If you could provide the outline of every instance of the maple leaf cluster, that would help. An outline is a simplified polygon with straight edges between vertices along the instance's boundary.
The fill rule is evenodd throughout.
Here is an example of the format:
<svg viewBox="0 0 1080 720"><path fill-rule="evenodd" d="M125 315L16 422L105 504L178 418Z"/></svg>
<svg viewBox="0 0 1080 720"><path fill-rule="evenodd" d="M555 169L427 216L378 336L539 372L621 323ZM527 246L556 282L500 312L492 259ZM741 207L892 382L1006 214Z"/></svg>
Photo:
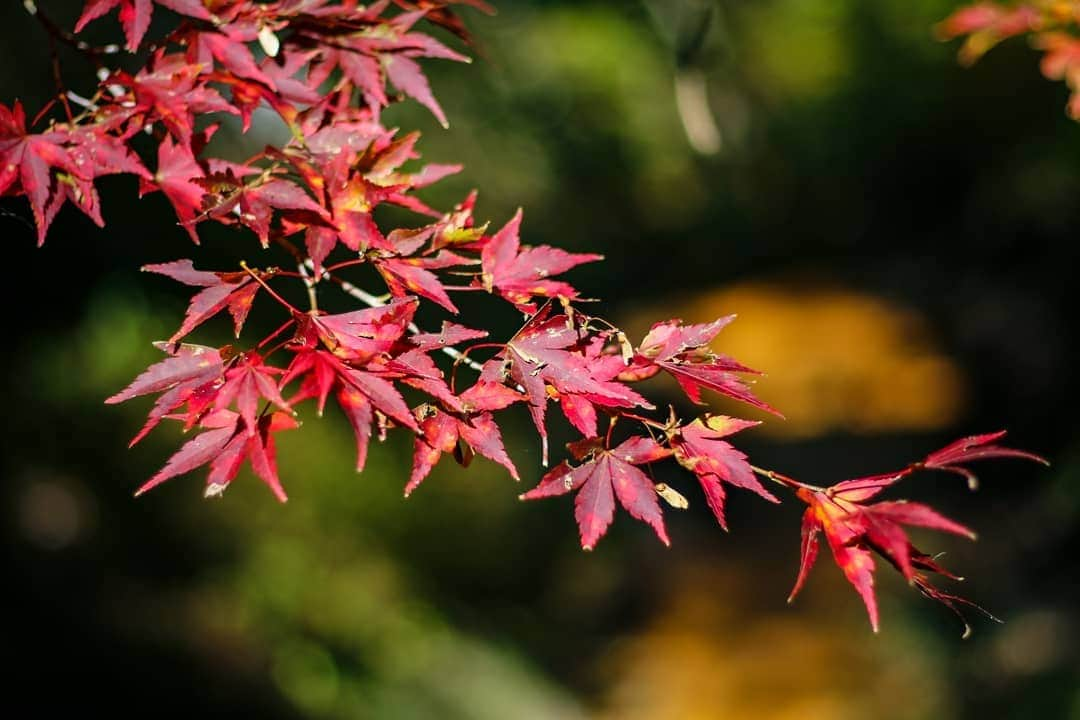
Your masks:
<svg viewBox="0 0 1080 720"><path fill-rule="evenodd" d="M500 432L501 414L519 407L532 419L548 466L548 426L553 405L581 437L567 445L568 455L520 497L529 500L573 493L582 548L593 549L613 522L617 504L669 543L662 502L683 509L690 503L678 489L652 479L652 466L668 460L690 472L718 523L726 530L725 501L728 488L744 489L773 504L781 501L764 483L806 502L798 592L817 553L818 536L824 533L838 565L863 597L875 630L879 621L872 589L875 552L925 594L955 609L968 602L930 585L925 573L950 574L908 542L903 525L918 525L970 536L970 531L919 503L864 502L917 470L936 469L970 476L969 460L1010 456L1039 458L995 445L998 435L969 438L896 473L818 488L755 466L729 440L759 422L708 413L688 419L659 411L641 390L654 375L670 376L693 405L704 406L705 392L736 399L757 412L779 415L751 391L755 371L711 347L733 315L706 324L660 321L635 345L612 323L591 315L564 273L602 257L522 244L520 211L496 231L475 220L476 192L445 212L428 206L416 192L461 169L458 165L416 164L419 135L385 128L379 115L392 102L411 98L447 124L418 60L468 58L419 28L439 26L468 46L468 35L450 2L381 0L362 7L354 0L89 0L74 31L117 11L128 49L144 62L136 71L108 67L111 49L90 47L39 14L45 28L98 63L100 84L87 98L59 87L56 99L29 121L20 102L0 106L0 194L27 197L41 240L67 200L100 225L104 220L94 181L108 173L134 175L141 194L160 192L170 201L180 226L196 244L203 222L245 228L267 253L278 252L286 264L204 271L187 258L143 267L194 289L179 330L157 346L165 355L107 403L154 395L152 408L133 445L167 419L193 434L136 494L205 466L205 496L222 496L246 463L281 502L288 498L277 469L276 435L297 428L301 407L312 406L321 417L331 396L355 433L357 471L363 470L372 439L405 432L414 445L412 469L403 487L409 496L447 454L466 466L476 454L521 477ZM290 131L290 140L238 163L214 157L212 137L225 117L233 116L245 132L260 107L274 112ZM504 342L457 321L456 293L487 294L523 314L523 326ZM225 312L231 318L238 344L214 347L185 342L205 322ZM282 315L276 330L256 341L240 341L255 300ZM330 315L319 308L318 297L327 288L359 301L359 309ZM375 216L387 204L410 210L418 220L407 227L389 228ZM164 9L177 21L167 35L147 40L151 17ZM422 305L447 316L437 331L423 331L415 320ZM348 274L363 265L382 285L369 290L355 285ZM282 283L304 287L309 307L299 308L284 298ZM154 138L152 158L140 157L132 141L137 135ZM479 0L460 1L487 10Z"/></svg>
<svg viewBox="0 0 1080 720"><path fill-rule="evenodd" d="M925 573L930 572L955 580L960 579L937 563L934 557L918 550L909 540L903 526L923 527L975 539L974 532L923 504L904 500L864 504L906 477L920 470L936 470L961 475L974 488L975 476L965 464L977 460L1012 457L1046 463L1040 456L995 444L1006 434L1002 431L961 439L897 472L847 480L825 488L799 484L795 494L808 506L803 516L801 562L797 580L789 598L789 603L800 591L817 557L819 537L823 532L837 564L864 601L874 631L878 631L879 619L874 590L874 554L883 558L926 597L941 602L963 620L962 607L973 608L996 620L978 605L933 586ZM965 636L971 631L965 620Z"/></svg>
<svg viewBox="0 0 1080 720"><path fill-rule="evenodd" d="M962 7L938 24L937 33L943 39L965 38L959 52L961 63L971 64L1000 42L1015 36L1028 35L1032 46L1044 53L1039 66L1046 79L1064 81L1071 93L1065 110L1072 119L1080 121L1080 38L1075 34L1080 21L1080 4L1072 0L1027 0L1014 3L980 2Z"/></svg>

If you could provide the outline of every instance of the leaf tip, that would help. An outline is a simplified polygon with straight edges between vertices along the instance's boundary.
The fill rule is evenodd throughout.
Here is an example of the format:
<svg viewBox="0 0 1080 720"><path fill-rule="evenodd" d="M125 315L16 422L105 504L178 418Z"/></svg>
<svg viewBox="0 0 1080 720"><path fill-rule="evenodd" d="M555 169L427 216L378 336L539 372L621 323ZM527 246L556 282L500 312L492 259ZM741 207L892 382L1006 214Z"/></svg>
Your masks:
<svg viewBox="0 0 1080 720"><path fill-rule="evenodd" d="M227 488L227 484L215 483L209 483L205 488L203 496L205 499L216 498L221 498Z"/></svg>

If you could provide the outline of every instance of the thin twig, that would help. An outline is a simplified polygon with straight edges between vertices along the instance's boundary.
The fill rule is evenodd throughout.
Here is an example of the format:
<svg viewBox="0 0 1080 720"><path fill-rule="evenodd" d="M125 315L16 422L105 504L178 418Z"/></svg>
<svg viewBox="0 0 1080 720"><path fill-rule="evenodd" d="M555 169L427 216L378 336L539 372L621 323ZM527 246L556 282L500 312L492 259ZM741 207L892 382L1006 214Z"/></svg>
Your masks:
<svg viewBox="0 0 1080 720"><path fill-rule="evenodd" d="M287 309L295 316L301 314L298 310L285 300L282 296L272 289L261 275L261 271L257 272L248 266L246 261L240 261L240 267L280 304Z"/></svg>
<svg viewBox="0 0 1080 720"><path fill-rule="evenodd" d="M304 282L308 295L311 311L318 311L316 287L316 281L312 276L304 263L300 262L297 266L299 272Z"/></svg>
<svg viewBox="0 0 1080 720"><path fill-rule="evenodd" d="M276 330L257 344L256 349L260 349L262 348L278 336L296 322L296 318L291 318L283 324Z"/></svg>
<svg viewBox="0 0 1080 720"><path fill-rule="evenodd" d="M804 489L816 492L824 492L825 489L817 486L807 484L796 480L790 477L774 471L761 468L751 465L752 471L776 483L792 489Z"/></svg>
<svg viewBox="0 0 1080 720"><path fill-rule="evenodd" d="M83 108L92 112L95 112L100 108L92 99L86 98L71 90L66 90L66 98L70 101Z"/></svg>
<svg viewBox="0 0 1080 720"><path fill-rule="evenodd" d="M98 47L88 44L57 24L40 10L34 0L23 0L23 6L28 13L39 21L50 35L81 52L91 57L96 64L101 65L100 55L115 55L120 53L122 49L119 44L110 44Z"/></svg>
<svg viewBox="0 0 1080 720"><path fill-rule="evenodd" d="M66 118L69 124L74 124L74 117L68 100L66 87L63 80L58 48L56 38L53 34L49 34L48 38L51 58L51 68L54 82L57 92L57 96L65 112Z"/></svg>

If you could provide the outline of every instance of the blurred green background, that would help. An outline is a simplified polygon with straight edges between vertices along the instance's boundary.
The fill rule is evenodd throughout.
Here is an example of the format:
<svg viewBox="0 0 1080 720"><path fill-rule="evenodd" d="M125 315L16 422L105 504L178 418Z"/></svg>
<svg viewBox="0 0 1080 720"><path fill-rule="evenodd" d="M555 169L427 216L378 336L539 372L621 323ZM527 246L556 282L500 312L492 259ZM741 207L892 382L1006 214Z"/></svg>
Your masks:
<svg viewBox="0 0 1080 720"><path fill-rule="evenodd" d="M652 320L740 314L716 347L768 372L758 389L790 418L744 434L741 445L758 463L820 484L898 467L960 434L1010 427L1012 443L1052 457L1052 469L1006 463L982 468L983 490L973 495L952 478L926 477L903 489L979 530L979 543L916 534L916 541L969 579L960 589L1006 620L1002 626L979 620L967 642L951 615L881 571L882 634L870 633L860 602L826 557L793 607L784 603L797 566L800 507L733 493L725 535L684 476L669 477L692 499L688 512L668 512L671 550L623 514L593 554L579 551L570 499L523 505L506 473L480 459L467 472L445 464L407 502L400 499L411 451L403 441L377 446L358 477L347 423L333 412L282 439L282 476L292 500L283 507L247 474L218 502L203 502L199 477L179 478L135 502L130 494L177 446L172 427L128 451L146 404L107 408L101 403L156 357L150 341L170 335L185 307L184 289L137 272L140 264L189 257L213 269L263 259L249 234L211 231L194 251L160 195L137 201L129 178L104 181L105 231L65 210L40 251L24 224L0 216L6 258L2 515L6 708L32 708L36 717L89 709L164 717L359 718L778 718L1080 718L1080 582L1075 563L1080 535L1080 440L1076 421L1078 334L1073 301L1080 216L1080 128L1062 113L1067 90L1038 76L1036 53L1014 40L965 71L930 29L955 6L947 0L663 0L575 2L501 0L496 17L467 13L480 58L471 67L428 62L434 88L452 121L447 132L412 104L391 109L386 124L423 128L425 158L468 168L426 196L441 208L480 188L479 216L499 224L524 205L524 239L608 256L572 275L605 315L640 333ZM0 96L39 108L51 91L46 39L17 2L0 8ZM530 487L539 477L536 442L523 415L510 414L507 447ZM264 117L248 139L226 130L219 146L242 157L279 131ZM79 3L40 2L70 25ZM90 84L86 72L65 65L72 87ZM505 335L513 330L513 313L490 316ZM264 305L252 321L272 327L277 317ZM223 323L195 337L208 342L227 333ZM9 197L0 207L26 216L26 207Z"/></svg>

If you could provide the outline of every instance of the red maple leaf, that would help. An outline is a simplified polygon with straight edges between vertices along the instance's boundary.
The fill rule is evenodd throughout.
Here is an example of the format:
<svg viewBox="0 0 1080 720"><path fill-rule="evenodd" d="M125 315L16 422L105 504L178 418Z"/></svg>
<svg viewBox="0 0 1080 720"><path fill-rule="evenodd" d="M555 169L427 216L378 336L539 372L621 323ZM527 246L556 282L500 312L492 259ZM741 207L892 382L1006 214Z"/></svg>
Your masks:
<svg viewBox="0 0 1080 720"><path fill-rule="evenodd" d="M406 333L418 306L418 300L414 297L396 298L385 305L342 314L312 316L309 321L311 330L329 352L356 365L363 365L374 360L385 360Z"/></svg>
<svg viewBox="0 0 1080 720"><path fill-rule="evenodd" d="M598 437L567 445L575 458L584 462L575 468L565 461L544 476L536 487L520 496L523 501L560 495L578 490L575 502L575 517L578 523L583 550L591 550L606 532L614 517L615 497L630 515L650 525L664 545L670 545L655 487L651 479L636 466L653 462L670 456L671 452L650 438L637 436L629 439L613 449L606 449Z"/></svg>
<svg viewBox="0 0 1080 720"><path fill-rule="evenodd" d="M159 145L157 169L151 181L143 180L140 184L140 196L160 189L172 204L180 223L188 233L193 241L198 245L199 241L195 226L204 201L205 189L194 180L205 177L205 172L196 159L191 149L183 143L176 143L169 137L164 137Z"/></svg>
<svg viewBox="0 0 1080 720"><path fill-rule="evenodd" d="M105 400L109 404L119 403L143 395L161 393L149 415L147 422L129 444L133 446L149 433L162 419L201 393L219 387L224 374L225 360L222 350L198 345L182 344L177 347L171 343L156 343L157 347L169 353L169 357L151 366L137 377L127 388Z"/></svg>
<svg viewBox="0 0 1080 720"><path fill-rule="evenodd" d="M801 561L799 574L789 599L793 599L801 589L818 553L818 533L824 532L837 564L862 598L867 610L873 630L878 632L879 618L875 595L873 574L875 569L873 552L879 553L900 570L908 580L921 588L931 588L924 575L916 570L927 570L948 575L929 557L917 550L909 541L902 525L917 525L974 538L974 533L922 504L885 502L864 506L846 494L841 484L822 491L801 490L798 497L810 505L803 516ZM857 493L861 497L866 496L860 483Z"/></svg>
<svg viewBox="0 0 1080 720"><path fill-rule="evenodd" d="M265 248L269 245L271 223L274 211L279 211L284 217L299 225L316 225L333 228L329 213L298 184L282 178L258 179L251 184L246 183L236 175L232 167L223 173L218 172L206 177L192 180L208 191L203 200L203 215L213 218L223 223L239 222L254 231Z"/></svg>
<svg viewBox="0 0 1080 720"><path fill-rule="evenodd" d="M282 397L278 388L277 378L284 373L282 369L265 365L263 356L254 351L249 351L236 358L225 373L223 382L215 389L214 408L218 410L225 409L234 403L250 435L258 431L257 418L260 400L265 400L291 415L292 407Z"/></svg>
<svg viewBox="0 0 1080 720"><path fill-rule="evenodd" d="M272 78L262 71L245 41L252 41L256 39L256 33L246 28L241 29L237 23L221 32L212 32L193 31L182 41L187 47L187 57L189 63L208 70L214 66L215 61L222 70L238 78L255 81L264 85L272 91L277 91L276 84Z"/></svg>
<svg viewBox="0 0 1080 720"><path fill-rule="evenodd" d="M215 90L207 85L200 65L192 65L182 53L165 54L165 50L158 50L148 65L133 76L123 71L116 71L102 83L111 88L125 88L129 91L113 98L113 106L122 108L127 117L142 118L142 123L136 123L137 130L142 124L160 121L171 134L182 143L190 146L195 132L195 116L219 112L235 115L239 112Z"/></svg>
<svg viewBox="0 0 1080 720"><path fill-rule="evenodd" d="M10 109L0 103L0 195L14 193L26 195L30 203L38 233L39 245L43 243L48 229L66 200L70 200L100 227L104 225L100 210L100 201L93 180L99 176L123 173L133 173L145 181L150 175L123 139L110 133L115 129L114 125L105 121L74 127L62 124L54 125L45 133L35 134L27 132L25 112L17 100Z"/></svg>
<svg viewBox="0 0 1080 720"><path fill-rule="evenodd" d="M779 412L755 397L739 374L761 374L728 357L715 353L707 346L735 316L731 315L707 324L682 325L680 320L674 319L655 324L637 349L630 367L619 378L626 380L640 380L662 370L674 377L692 401L701 404L701 389L709 389L782 417Z"/></svg>
<svg viewBox="0 0 1080 720"><path fill-rule="evenodd" d="M417 22L428 18L429 12L436 8L422 8L395 15L386 22L386 28L389 32L381 34L373 34L367 38L359 38L357 42L365 43L367 47L380 52L414 57L440 58L460 62L470 62L469 58L451 49L430 35L411 31Z"/></svg>
<svg viewBox="0 0 1080 720"><path fill-rule="evenodd" d="M142 180L152 177L123 138L110 134L114 128L108 121L99 123L75 126L56 125L49 135L57 140L65 143L69 156L77 169L76 174L91 179L106 175L124 173L138 175Z"/></svg>
<svg viewBox="0 0 1080 720"><path fill-rule="evenodd" d="M280 502L288 500L278 476L274 433L297 428L297 422L288 413L278 412L260 416L255 433L246 432L240 415L229 410L218 410L206 415L199 424L205 430L184 445L171 457L163 468L136 491L137 497L170 479L209 464L210 468L204 493L206 497L220 496L239 472L245 460L249 460L253 471L271 490Z"/></svg>
<svg viewBox="0 0 1080 720"><path fill-rule="evenodd" d="M133 53L137 50L151 22L154 2L180 14L204 20L211 20L210 14L201 0L145 0L88 0L75 26L75 33L81 32L85 25L119 7L119 19L123 27L127 42L127 49Z"/></svg>
<svg viewBox="0 0 1080 720"><path fill-rule="evenodd" d="M745 455L723 439L739 431L760 423L723 416L707 416L697 419L688 425L669 430L669 441L677 461L697 476L709 506L721 526L726 530L724 483L752 491L770 502L779 503L778 499L762 486L756 477Z"/></svg>
<svg viewBox="0 0 1080 720"><path fill-rule="evenodd" d="M375 139L359 161L359 166L367 180L381 186L397 186L406 185L413 189L425 187L443 178L461 171L464 167L459 164L426 164L415 172L407 172L400 169L406 161L421 158L415 147L420 137L420 132L412 132L400 137L393 138L389 135Z"/></svg>
<svg viewBox="0 0 1080 720"><path fill-rule="evenodd" d="M184 259L162 264L145 265L141 270L162 274L185 284L204 288L192 298L181 326L168 342L173 344L222 310L227 308L233 317L235 334L239 336L260 286L249 272L211 272L194 270L192 261Z"/></svg>
<svg viewBox="0 0 1080 720"><path fill-rule="evenodd" d="M454 314L459 311L450 298L441 280L431 271L469 264L470 260L449 251L443 251L431 257L379 258L374 261L375 266L384 279L392 295L399 297L414 294L432 300Z"/></svg>
<svg viewBox="0 0 1080 720"><path fill-rule="evenodd" d="M38 245L43 244L49 225L46 214L52 186L52 170L55 168L77 176L80 171L64 146L65 136L54 133L32 134L27 132L25 112L21 103L17 100L10 109L0 103L0 194L6 193L16 182L20 183L21 193L26 195L30 203L38 233Z"/></svg>
<svg viewBox="0 0 1080 720"><path fill-rule="evenodd" d="M367 105L377 108L388 106L389 102L385 92L383 76L381 66L377 58L355 50L326 46L319 49L317 62L313 62L306 78L310 86L319 87L329 79L335 69L340 69L341 75L339 86L347 83L361 92Z"/></svg>
<svg viewBox="0 0 1080 720"><path fill-rule="evenodd" d="M608 392L601 395L592 390L583 392L564 382L548 386L548 395L557 401L564 416L586 438L597 436L597 406L612 408L639 406L651 407L647 401L628 387L614 380L627 368L617 340L613 343L614 333L604 332L590 337L575 347L581 358L572 358L572 370L601 384Z"/></svg>
<svg viewBox="0 0 1080 720"><path fill-rule="evenodd" d="M433 94L427 79L416 61L402 54L383 56L383 66L389 80L403 93L413 98L430 110L444 128L449 128L448 119Z"/></svg>
<svg viewBox="0 0 1080 720"><path fill-rule="evenodd" d="M150 175L123 139L108 134L108 124L79 126L71 129L64 126L56 126L48 135L56 142L63 142L69 157L76 170L70 173L61 171L56 174L55 190L45 212L43 227L48 228L65 202L69 200L95 222L100 227L104 226L98 193L93 183L94 178L106 175L128 173L137 175L141 181L146 181Z"/></svg>
<svg viewBox="0 0 1080 720"><path fill-rule="evenodd" d="M358 160L358 166L365 182L383 189L382 194L385 200L424 215L439 218L443 214L429 207L407 191L420 189L461 171L463 166L459 164L426 164L414 172L402 171L401 166L408 161L421 157L414 149L420 135L417 131L394 139L391 134L376 138ZM431 226L424 231L433 232L438 228Z"/></svg>
<svg viewBox="0 0 1080 720"><path fill-rule="evenodd" d="M481 255L482 274L476 283L489 292L496 292L527 314L535 313L536 307L532 300L537 297L571 299L578 297L577 291L569 283L548 279L584 263L602 260L604 256L593 254L576 254L548 246L521 248L519 234L522 212L519 208L515 216L484 245Z"/></svg>
<svg viewBox="0 0 1080 720"><path fill-rule="evenodd" d="M321 417L329 393L334 391L339 405L353 426L357 447L357 472L364 468L373 423L378 421L377 412L416 432L419 428L405 401L389 379L382 374L353 367L331 352L316 345L309 344L295 350L296 354L281 383L282 387L295 379L303 378L300 389L288 401L291 406L310 398L316 399L318 413Z"/></svg>
<svg viewBox="0 0 1080 720"><path fill-rule="evenodd" d="M448 6L452 4L461 4L468 5L490 15L495 15L495 9L490 5L482 0L419 0L412 2L405 0L394 0L397 5L408 10L425 10L425 19L432 23L444 28L468 43L472 42L466 27L453 11Z"/></svg>
<svg viewBox="0 0 1080 720"><path fill-rule="evenodd" d="M482 339L489 335L486 331L472 329L452 322L443 321L439 333L418 333L411 336L408 341L421 350L426 352L431 350L454 346L466 341Z"/></svg>
<svg viewBox="0 0 1080 720"><path fill-rule="evenodd" d="M823 531L837 564L862 598L874 632L878 631L879 619L874 589L874 553L884 558L925 596L943 603L963 620L960 605L986 611L967 600L940 590L930 583L925 572L933 572L953 579L957 578L940 566L933 558L914 547L908 538L903 526L919 526L974 538L974 532L923 504L905 501L886 501L868 505L863 504L913 472L923 468L940 469L971 477L969 470L959 467L958 463L997 457L1014 457L1046 462L1036 455L993 445L993 441L1003 436L1003 432L971 437L956 442L901 471L845 481L824 489L802 486L797 489L797 496L809 505L803 518L800 571L788 602L801 590L818 554L818 537ZM965 634L969 631L965 620Z"/></svg>
<svg viewBox="0 0 1080 720"><path fill-rule="evenodd" d="M624 384L594 377L590 360L583 351L570 351L577 346L584 346L587 337L566 315L551 316L551 304L542 308L507 342L504 350L485 366L480 378L488 382L501 382L508 379L522 388L528 400L530 412L543 443L542 462L547 463L547 433L545 421L549 385L560 394L579 396L590 402L613 407L653 406Z"/></svg>
<svg viewBox="0 0 1080 720"><path fill-rule="evenodd" d="M976 475L960 464L973 461L986 459L1009 458L1027 459L1047 465L1046 459L1029 452L1000 446L995 443L1006 435L1006 430L996 432L962 438L927 456L921 463L921 467L949 472L960 475L966 479L970 488L975 489L978 485Z"/></svg>
<svg viewBox="0 0 1080 720"><path fill-rule="evenodd" d="M405 492L406 497L420 485L444 453L452 453L461 464L467 466L474 452L504 466L515 480L520 480L517 470L505 450L500 432L491 411L502 409L522 399L521 395L503 385L479 382L455 398L455 409L439 408L429 405L422 406L415 411L421 429L415 441L413 467Z"/></svg>
<svg viewBox="0 0 1080 720"><path fill-rule="evenodd" d="M401 254L401 249L382 235L372 216L374 208L387 201L403 204L403 192L408 189L406 185L381 186L368 180L362 173L354 171L356 147L338 147L329 155L292 151L287 157L304 179L312 193L321 199L325 196L327 211L320 212L319 222L313 223L305 239L309 251L315 264L319 267L339 241L354 252L364 253L373 248L392 254ZM315 145L309 137L308 151ZM372 138L366 137L363 144L369 143ZM360 144L354 137L350 143ZM331 217L333 222L323 222Z"/></svg>
<svg viewBox="0 0 1080 720"><path fill-rule="evenodd" d="M386 3L375 3L362 13L354 6L308 8L294 28L306 39L321 45L320 60L312 69L308 79L314 88L322 84L339 68L342 76L334 90L350 93L354 87L360 90L365 102L375 111L389 103L384 83L388 78L401 93L413 98L428 108L444 127L448 126L445 115L434 97L428 82L415 58L420 57L442 58L463 62L469 60L428 35L410 32L410 28L419 20L425 17L425 12L405 12L388 19L378 17L386 9ZM360 31L367 25L378 23L377 32L342 33L345 26ZM324 42L327 37L333 37L333 43Z"/></svg>
<svg viewBox="0 0 1080 720"><path fill-rule="evenodd" d="M259 73L271 80L275 89L266 83L244 77L228 72L213 72L206 75L207 80L228 85L230 102L240 114L243 132L249 131L254 112L265 102L297 133L301 132L295 124L299 113L298 105L316 105L324 97L305 82L295 77L310 61L315 53L285 51L282 55L282 64L273 58L266 58L258 66Z"/></svg>
<svg viewBox="0 0 1080 720"><path fill-rule="evenodd" d="M1025 5L1012 8L988 2L978 2L958 9L944 21L938 24L937 29L942 36L950 38L982 31L988 31L998 38L1002 38L1024 33L1037 28L1041 20L1036 9Z"/></svg>

